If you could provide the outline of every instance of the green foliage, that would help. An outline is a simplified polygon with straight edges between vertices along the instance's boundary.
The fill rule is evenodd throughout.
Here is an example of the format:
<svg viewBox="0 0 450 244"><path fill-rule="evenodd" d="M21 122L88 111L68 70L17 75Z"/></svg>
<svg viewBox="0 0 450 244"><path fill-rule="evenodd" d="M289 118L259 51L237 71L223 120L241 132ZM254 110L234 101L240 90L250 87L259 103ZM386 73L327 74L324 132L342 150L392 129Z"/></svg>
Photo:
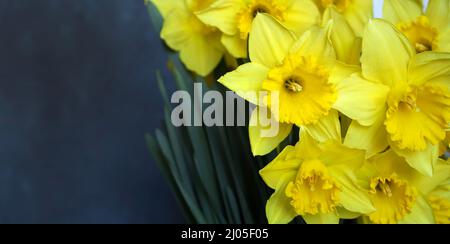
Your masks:
<svg viewBox="0 0 450 244"><path fill-rule="evenodd" d="M260 158L254 158L251 154L246 127L176 127L171 124L170 116L172 109L163 79L158 72L157 82L163 98L166 102L164 107L165 117L163 128L156 131L154 136L147 136L148 146L160 168L169 182L179 201L188 221L192 223L266 223L264 209L265 203L269 195L267 189L258 173L259 169L268 163L272 156ZM180 64L176 64L172 70L177 89L189 92L194 100L192 79L187 72L183 70ZM208 88L204 92L210 89L224 93L225 89L219 85L215 84Z"/></svg>

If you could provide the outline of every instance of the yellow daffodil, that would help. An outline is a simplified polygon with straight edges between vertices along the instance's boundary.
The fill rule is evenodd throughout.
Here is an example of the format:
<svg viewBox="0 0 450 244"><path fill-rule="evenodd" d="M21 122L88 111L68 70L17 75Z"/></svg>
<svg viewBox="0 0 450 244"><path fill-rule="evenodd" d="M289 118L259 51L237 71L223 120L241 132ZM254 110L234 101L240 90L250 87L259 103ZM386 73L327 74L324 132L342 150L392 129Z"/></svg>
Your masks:
<svg viewBox="0 0 450 244"><path fill-rule="evenodd" d="M444 0L430 0L426 11L423 12L422 0L385 0L384 3L383 12L384 18L394 24L409 40L414 47L417 53L427 51L450 52L450 1Z"/></svg>
<svg viewBox="0 0 450 244"><path fill-rule="evenodd" d="M248 35L252 27L253 20L258 13L266 13L272 16L282 23L288 28L299 34L303 33L306 29L315 24L318 24L320 20L320 13L312 0L218 0L208 8L197 13L200 19L205 23L209 25L214 26L221 30L224 34L222 37L222 42L229 52L236 58L243 58L247 57L247 41Z"/></svg>
<svg viewBox="0 0 450 244"><path fill-rule="evenodd" d="M390 89L385 99L378 100L378 113L373 118L376 122L371 127L366 127L354 120L346 135L346 145L367 150L369 157L384 150L389 146L399 155L405 158L409 165L420 172L429 176L433 175L433 166L438 158L439 144L446 137L446 127L450 120L450 83L448 79L450 72L450 53L443 53L427 52L416 54L414 48L405 36L396 30L394 26L383 20L371 20L364 32L361 62L362 66L362 73L358 75L352 75L351 79L355 79L362 82L371 82L375 84L382 84ZM372 90L369 96L377 96L377 91Z"/></svg>
<svg viewBox="0 0 450 244"><path fill-rule="evenodd" d="M252 103L269 107L280 125L281 131L289 131L272 138L264 138L258 137L260 128L256 126L250 126L250 141L254 155L263 155L268 153L273 149L289 134L290 128L294 124L309 132L315 139L322 141L327 138L341 139L339 127L335 122L338 115L337 110L367 126L375 122L375 116L382 108L377 105L385 100L388 89L383 85L357 79L347 79L344 83L342 80L350 74L360 71L358 67L345 65L336 61L336 55L330 43L329 38L332 22L328 23L324 28L314 27L297 39L295 35L271 16L264 14L258 14L253 23L249 41L249 52L251 62L241 66L236 70L225 75L218 81ZM258 101L246 94L250 92L259 93L268 93L263 102ZM279 99L272 104L272 94L278 95Z"/></svg>
<svg viewBox="0 0 450 244"><path fill-rule="evenodd" d="M436 223L435 215L439 216L439 223L447 216L447 221L450 213L448 196L442 195L440 189L441 185L447 184L450 176L450 165L444 161L439 159L434 169L433 177L428 177L419 173L408 165L404 159L391 150L389 150L381 154L374 156L367 164L363 166L358 176L358 182L368 190L370 198L376 210L367 215L370 222L378 224L413 223ZM448 194L447 189L444 193Z"/></svg>
<svg viewBox="0 0 450 244"><path fill-rule="evenodd" d="M339 218L354 218L361 214L369 214L375 210L366 191L357 185L354 172L364 164L364 151L347 148L337 141L332 140L322 143L316 143L307 133L301 133L301 140L295 147L291 146L286 147L273 161L260 171L260 174L268 186L275 190L266 205L266 213L269 223L281 224L288 223L297 216L302 216L307 223L314 224L322 223L335 224L339 223Z"/></svg>
<svg viewBox="0 0 450 244"><path fill-rule="evenodd" d="M180 52L180 59L186 66L190 70L202 76L208 76L218 64L222 58L225 50L220 41L221 35L220 31L213 27L206 25L198 19L194 13L204 9L214 2L213 0L151 0L159 10L164 20L161 36L170 48Z"/></svg>
<svg viewBox="0 0 450 244"><path fill-rule="evenodd" d="M322 13L325 12L328 7L334 7L346 20L356 35L361 36L364 28L369 19L373 16L373 4L371 0L314 0Z"/></svg>

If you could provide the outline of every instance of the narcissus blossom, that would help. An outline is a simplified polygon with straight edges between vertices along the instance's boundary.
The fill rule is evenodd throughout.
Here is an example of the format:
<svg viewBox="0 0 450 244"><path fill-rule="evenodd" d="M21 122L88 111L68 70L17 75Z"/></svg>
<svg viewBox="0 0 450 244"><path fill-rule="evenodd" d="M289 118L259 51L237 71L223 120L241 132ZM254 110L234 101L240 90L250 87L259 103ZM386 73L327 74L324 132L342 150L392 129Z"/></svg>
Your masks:
<svg viewBox="0 0 450 244"><path fill-rule="evenodd" d="M434 168L433 177L424 176L409 166L404 159L391 150L373 157L367 164L363 166L358 175L359 182L365 182L371 201L376 210L367 215L370 222L379 224L412 223L426 223L430 224L438 222L441 223L449 221L448 217L450 213L450 204L449 197L442 193L443 188L448 188L448 180L450 180L450 165L443 160L439 159Z"/></svg>
<svg viewBox="0 0 450 244"><path fill-rule="evenodd" d="M337 141L331 140L322 143L318 143L305 133L302 133L300 141L296 146L287 146L276 159L259 172L268 186L276 190L266 204L266 213L269 223L288 223L297 216L302 216L305 221L313 224L322 223L335 224L339 223L339 218L353 218L359 214L368 214L375 211L368 194L357 184L355 172L364 164L364 151L347 148Z"/></svg>
<svg viewBox="0 0 450 244"><path fill-rule="evenodd" d="M425 13L423 10L422 1L416 0L385 0L384 3L383 12L384 18L394 24L408 39L414 47L417 53L427 51L450 52L450 1L444 0L430 0Z"/></svg>
<svg viewBox="0 0 450 244"><path fill-rule="evenodd" d="M209 25L214 26L221 30L224 34L222 37L222 42L229 52L236 58L243 58L247 57L247 48L248 36L252 28L253 21L258 13L265 13L270 15L276 19L288 28L298 34L302 34L305 30L313 25L318 24L320 20L320 13L312 0L218 0L209 7L197 13L198 17L205 23Z"/></svg>
<svg viewBox="0 0 450 244"><path fill-rule="evenodd" d="M389 88L389 92L384 99L378 101L378 112L373 119L377 123L368 127L354 121L349 129L346 140L346 144L357 148L362 148L368 150L368 157L384 150L389 146L399 155L405 158L409 165L424 174L431 176L439 153L439 144L446 136L446 129L450 119L450 83L448 79L450 72L450 53L425 52L417 54L413 46L404 35L388 22L381 20L371 20L363 36L362 59L362 72L351 76L349 79L364 82L370 81L374 84L381 84ZM369 93L373 96L378 92L373 90Z"/></svg>
<svg viewBox="0 0 450 244"><path fill-rule="evenodd" d="M218 64L222 58L225 50L220 41L221 35L220 31L214 27L205 24L199 20L195 13L204 9L214 2L213 0L150 0L156 5L164 20L161 33L161 37L167 44L171 48L180 52L180 59L186 66L190 70L202 76L210 74Z"/></svg>

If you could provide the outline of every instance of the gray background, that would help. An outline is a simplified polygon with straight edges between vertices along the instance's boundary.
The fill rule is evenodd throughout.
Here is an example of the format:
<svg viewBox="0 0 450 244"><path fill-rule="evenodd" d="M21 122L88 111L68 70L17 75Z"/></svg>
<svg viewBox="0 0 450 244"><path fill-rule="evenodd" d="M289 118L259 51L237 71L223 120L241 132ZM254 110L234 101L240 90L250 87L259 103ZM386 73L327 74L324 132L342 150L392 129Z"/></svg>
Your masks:
<svg viewBox="0 0 450 244"><path fill-rule="evenodd" d="M178 223L183 221L177 205L164 180L153 162L145 146L144 133L153 131L161 124L162 112L162 100L157 91L154 80L154 70L163 68L167 57L157 34L153 30L142 0L0 0L0 223Z"/></svg>

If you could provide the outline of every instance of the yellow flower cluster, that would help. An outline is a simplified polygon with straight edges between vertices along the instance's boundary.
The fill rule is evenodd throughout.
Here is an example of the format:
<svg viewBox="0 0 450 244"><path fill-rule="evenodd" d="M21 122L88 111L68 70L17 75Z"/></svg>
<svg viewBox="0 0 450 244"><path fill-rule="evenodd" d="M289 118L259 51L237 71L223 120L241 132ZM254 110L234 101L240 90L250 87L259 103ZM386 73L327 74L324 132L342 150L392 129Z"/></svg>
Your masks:
<svg viewBox="0 0 450 244"><path fill-rule="evenodd" d="M259 172L262 178L274 191L266 206L268 223L288 223L299 215L308 223L339 223L339 219L359 219L361 223L450 223L450 164L448 160L450 116L450 0L430 0L426 7L421 0L384 0L383 19L372 19L372 0L152 0L165 19L161 35L169 47L180 52L180 57L188 69L202 76L210 74L225 55L247 62L221 77L218 81L256 105L271 109L274 117L281 125L277 137L262 138L258 124L248 128L253 155L266 155L275 149L291 132L294 126L300 128L300 141L295 145L284 148L274 160ZM247 98L245 92L264 92L268 95L260 101ZM278 101L274 104L270 97L277 93ZM256 109L251 119L258 116Z"/></svg>

